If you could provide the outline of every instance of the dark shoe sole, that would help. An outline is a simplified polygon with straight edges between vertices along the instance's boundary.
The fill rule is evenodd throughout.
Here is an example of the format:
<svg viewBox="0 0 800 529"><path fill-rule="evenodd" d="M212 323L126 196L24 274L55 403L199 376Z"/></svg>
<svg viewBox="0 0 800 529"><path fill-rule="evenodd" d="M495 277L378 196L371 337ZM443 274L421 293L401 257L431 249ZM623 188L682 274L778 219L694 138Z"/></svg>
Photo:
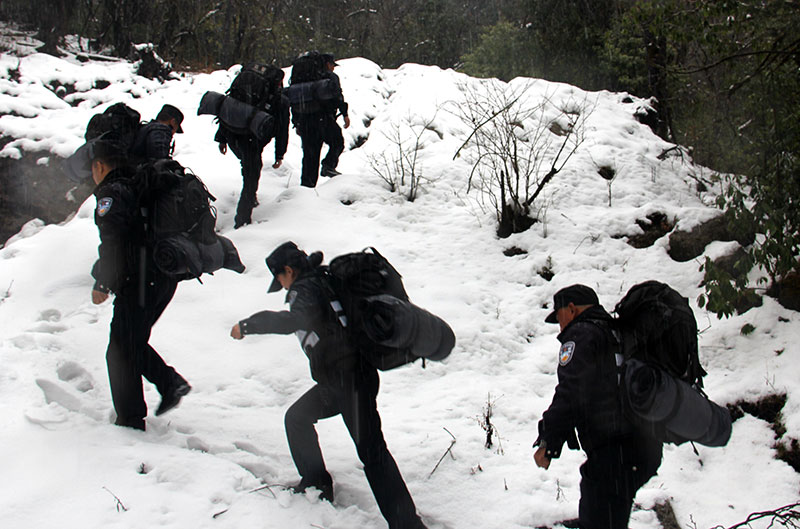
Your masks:
<svg viewBox="0 0 800 529"><path fill-rule="evenodd" d="M161 402L156 412L156 416L159 416L178 406L182 398L190 392L192 388L188 383L183 383L163 397Z"/></svg>

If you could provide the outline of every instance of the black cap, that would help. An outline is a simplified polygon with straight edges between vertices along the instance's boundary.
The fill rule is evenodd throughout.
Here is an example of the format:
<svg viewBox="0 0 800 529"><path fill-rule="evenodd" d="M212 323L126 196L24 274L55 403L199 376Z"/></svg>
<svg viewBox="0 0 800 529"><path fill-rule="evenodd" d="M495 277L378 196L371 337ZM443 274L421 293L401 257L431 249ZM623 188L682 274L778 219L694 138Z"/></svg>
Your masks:
<svg viewBox="0 0 800 529"><path fill-rule="evenodd" d="M275 248L265 261L267 266L274 278L268 289L268 293L279 291L282 287L280 283L277 279L277 275L284 272L285 266L289 266L295 268L301 268L307 259L306 253L299 249L294 242L288 241Z"/></svg>
<svg viewBox="0 0 800 529"><path fill-rule="evenodd" d="M322 56L322 57L326 64L327 63L332 64L335 66L339 66L335 59L334 55L330 53L325 53L320 55Z"/></svg>
<svg viewBox="0 0 800 529"><path fill-rule="evenodd" d="M593 289L587 286L580 284L574 284L558 291L554 296L553 310L545 319L545 323L558 323L556 315L557 311L562 308L567 306L571 303L577 306L588 305L598 305L599 301L597 296Z"/></svg>
<svg viewBox="0 0 800 529"><path fill-rule="evenodd" d="M181 125L184 119L183 113L176 107L169 104L165 104L162 108L158 114L156 118L157 120L170 119L175 119L178 124L178 128L176 133L184 133Z"/></svg>

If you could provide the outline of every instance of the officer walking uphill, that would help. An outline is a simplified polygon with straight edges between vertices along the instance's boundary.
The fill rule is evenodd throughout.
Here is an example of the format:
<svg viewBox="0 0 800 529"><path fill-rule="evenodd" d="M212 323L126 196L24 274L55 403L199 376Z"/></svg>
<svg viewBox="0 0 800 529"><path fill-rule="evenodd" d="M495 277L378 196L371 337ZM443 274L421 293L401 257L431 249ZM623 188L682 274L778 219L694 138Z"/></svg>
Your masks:
<svg viewBox="0 0 800 529"><path fill-rule="evenodd" d="M92 300L96 305L104 302L111 293L115 294L113 315L106 357L113 403L115 408L117 425L144 430L147 412L142 383L143 376L156 386L162 398L155 415L160 415L175 407L191 388L185 379L166 363L148 343L152 328L174 295L178 281L159 272L152 260L150 249L146 245L144 224L131 181L134 171L127 166L127 152L124 146L108 133L89 144L92 177L97 186L93 192L98 201L94 219L100 234L99 257L91 271L95 281L92 291Z"/></svg>
<svg viewBox="0 0 800 529"><path fill-rule="evenodd" d="M251 133L244 133L230 129L222 119L215 137L220 153L226 154L229 146L234 154L240 161L243 184L234 220L234 228L237 229L252 222L252 211L257 205L257 193L263 164L262 153L271 138L275 137L275 160L272 166L275 170L280 167L288 145L289 113L289 102L282 89L283 73L280 69L251 62L243 68L232 83L228 91L230 97L247 104L256 110L266 112L274 118L274 126L271 136L260 138ZM264 75L264 71L268 71L270 75Z"/></svg>
<svg viewBox="0 0 800 529"><path fill-rule="evenodd" d="M424 525L416 512L416 508L395 461L387 448L381 429L381 422L376 403L379 381L377 370L366 363L348 341L334 311L318 268L323 256L318 251L308 256L291 241L277 247L265 260L274 277L268 292L286 289L290 311L265 311L257 313L233 326L231 336L237 340L251 334L296 334L310 363L311 376L317 383L291 406L285 416L285 427L291 454L302 480L291 489L301 493L311 487L318 489L323 499L333 502L333 481L325 466L314 425L320 419L341 415L354 442L368 481L381 512L391 529L425 529Z"/></svg>
<svg viewBox="0 0 800 529"><path fill-rule="evenodd" d="M307 187L315 187L320 174L326 177L332 177L342 174L336 170L340 156L344 149L344 140L341 129L337 122L337 115L342 115L345 129L350 126L350 119L348 115L348 104L344 101L339 76L333 72L337 64L332 54L322 54L325 71L323 77L331 80L329 90L333 97L320 102L320 110L313 112L297 114L292 114L296 129L302 140L303 155L301 179L301 185ZM328 144L328 152L322 160L322 164L320 172L320 157L323 143Z"/></svg>
<svg viewBox="0 0 800 529"><path fill-rule="evenodd" d="M610 327L611 317L599 303L596 293L585 285L576 284L560 290L554 295L554 309L544 321L559 324L561 331L557 338L562 343L558 357L558 381L552 401L539 423L539 436L534 445L538 447L533 458L539 467L547 469L552 459L559 457L564 443L575 450L580 447L587 453L587 460L581 467L579 522L581 529L627 529L633 499L638 489L656 473L661 461L662 443L636 430L623 415L618 396L617 367L615 358L616 342Z"/></svg>
<svg viewBox="0 0 800 529"><path fill-rule="evenodd" d="M184 117L182 112L176 107L166 103L157 115L156 119L145 124L140 128L135 137L131 149L131 154L141 161L171 158L173 151L173 135L183 133L182 124Z"/></svg>

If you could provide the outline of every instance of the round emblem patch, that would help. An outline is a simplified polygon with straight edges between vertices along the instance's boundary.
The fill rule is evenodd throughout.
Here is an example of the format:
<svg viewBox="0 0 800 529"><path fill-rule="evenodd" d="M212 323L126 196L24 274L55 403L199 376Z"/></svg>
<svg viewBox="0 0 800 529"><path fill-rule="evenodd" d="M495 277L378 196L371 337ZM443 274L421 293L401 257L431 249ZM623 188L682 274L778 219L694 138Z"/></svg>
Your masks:
<svg viewBox="0 0 800 529"><path fill-rule="evenodd" d="M564 366L568 364L571 360L575 349L575 342L571 341L563 343L559 352L559 365Z"/></svg>
<svg viewBox="0 0 800 529"><path fill-rule="evenodd" d="M105 197L98 200L97 211L98 216L104 216L111 208L113 201L112 197Z"/></svg>

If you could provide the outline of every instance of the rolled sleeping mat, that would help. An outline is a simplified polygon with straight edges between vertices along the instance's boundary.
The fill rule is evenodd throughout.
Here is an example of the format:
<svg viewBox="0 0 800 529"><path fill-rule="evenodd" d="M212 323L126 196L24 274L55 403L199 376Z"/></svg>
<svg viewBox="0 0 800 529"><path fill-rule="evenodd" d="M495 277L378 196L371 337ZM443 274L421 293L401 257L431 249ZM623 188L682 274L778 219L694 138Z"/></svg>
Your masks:
<svg viewBox="0 0 800 529"><path fill-rule="evenodd" d="M223 101L226 96L220 93L212 91L207 91L202 97L197 110L197 115L211 115L218 116Z"/></svg>
<svg viewBox="0 0 800 529"><path fill-rule="evenodd" d="M271 115L248 104L226 95L211 91L207 91L201 99L198 109L198 115L206 114L217 116L221 122L231 130L239 134L250 134L262 141L268 141L273 135L274 119Z"/></svg>
<svg viewBox="0 0 800 529"><path fill-rule="evenodd" d="M415 356L437 361L442 360L450 354L455 344L455 335L447 323L437 316L411 303L389 295L379 295L366 298L362 313L367 315L364 319L364 329L369 338L381 345L401 349L409 349Z"/></svg>
<svg viewBox="0 0 800 529"><path fill-rule="evenodd" d="M248 132L261 141L268 140L271 136L273 125L273 117L267 113L234 98L226 96L221 104L218 116L221 122L228 126L235 131Z"/></svg>
<svg viewBox="0 0 800 529"><path fill-rule="evenodd" d="M199 276L199 273L193 274L191 272L199 269L202 273L202 261L199 250L196 244L184 237L176 236L158 240L154 246L153 251L153 258L158 269L166 275L175 276L179 276L189 274Z"/></svg>
<svg viewBox="0 0 800 529"><path fill-rule="evenodd" d="M659 368L635 359L628 359L626 363L623 386L623 393L627 404L635 419L647 428L663 441L678 444L689 441L712 447L723 446L728 443L731 433L731 419L729 411L713 402L687 383L670 375Z"/></svg>

